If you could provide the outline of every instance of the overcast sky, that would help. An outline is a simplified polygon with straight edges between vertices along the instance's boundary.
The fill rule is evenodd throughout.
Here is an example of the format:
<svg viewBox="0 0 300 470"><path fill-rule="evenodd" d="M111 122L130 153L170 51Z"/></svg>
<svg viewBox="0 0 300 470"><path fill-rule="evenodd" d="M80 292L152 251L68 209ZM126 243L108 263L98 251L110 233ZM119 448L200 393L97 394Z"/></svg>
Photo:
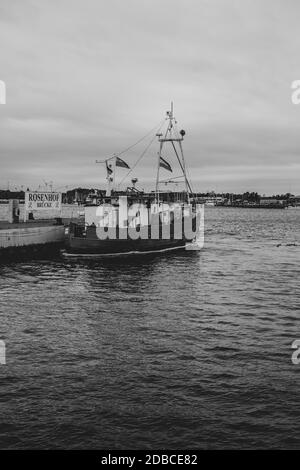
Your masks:
<svg viewBox="0 0 300 470"><path fill-rule="evenodd" d="M120 151L136 141L160 123L172 99L179 126L186 130L185 152L195 190L238 191L256 190L262 193L289 192L300 194L300 107L291 103L291 82L300 78L300 2L295 0L39 0L0 0L0 79L5 81L7 89L7 105L0 105L0 187L22 185L35 188L44 181L53 181L55 187L104 187L105 169L94 161ZM152 145L134 174L138 176L141 186L149 187L155 172L157 145ZM147 145L148 139L123 157L131 166ZM118 180L126 174L126 170L118 169Z"/></svg>

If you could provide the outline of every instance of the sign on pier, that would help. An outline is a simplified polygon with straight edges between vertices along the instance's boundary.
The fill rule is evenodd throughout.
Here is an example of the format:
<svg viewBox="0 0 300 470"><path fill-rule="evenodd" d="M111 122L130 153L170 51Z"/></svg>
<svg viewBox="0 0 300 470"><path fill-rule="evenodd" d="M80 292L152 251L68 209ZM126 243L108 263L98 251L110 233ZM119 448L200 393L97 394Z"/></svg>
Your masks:
<svg viewBox="0 0 300 470"><path fill-rule="evenodd" d="M40 210L61 210L61 193L49 192L33 192L27 191L25 194L25 208L27 211Z"/></svg>
<svg viewBox="0 0 300 470"><path fill-rule="evenodd" d="M26 191L25 194L25 208L24 215L26 220L28 213L35 211L55 211L55 213L62 210L61 209L62 193L52 192L36 192Z"/></svg>

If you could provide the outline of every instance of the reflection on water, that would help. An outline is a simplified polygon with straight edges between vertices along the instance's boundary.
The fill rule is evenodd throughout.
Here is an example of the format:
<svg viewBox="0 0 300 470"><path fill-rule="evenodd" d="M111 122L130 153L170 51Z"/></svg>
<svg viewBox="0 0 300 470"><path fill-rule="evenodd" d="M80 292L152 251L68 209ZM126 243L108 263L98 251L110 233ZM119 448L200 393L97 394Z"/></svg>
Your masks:
<svg viewBox="0 0 300 470"><path fill-rule="evenodd" d="M61 258L2 265L0 269L0 338L7 342L7 366L0 366L1 387L0 392L0 448L142 448L299 447L299 368L291 363L291 346L293 339L300 338L298 281L300 268L299 211L218 209L206 210L206 238L204 251L199 252L173 252L164 254L100 259L96 261L65 260Z"/></svg>

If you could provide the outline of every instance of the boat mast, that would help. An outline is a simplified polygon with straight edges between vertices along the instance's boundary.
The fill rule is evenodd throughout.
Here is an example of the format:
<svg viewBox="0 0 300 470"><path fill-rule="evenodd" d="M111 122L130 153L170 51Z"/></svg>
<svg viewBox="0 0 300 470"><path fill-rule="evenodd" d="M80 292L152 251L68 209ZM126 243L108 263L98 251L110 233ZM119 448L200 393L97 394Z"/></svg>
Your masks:
<svg viewBox="0 0 300 470"><path fill-rule="evenodd" d="M192 190L186 174L186 168L183 150L182 143L184 139L185 131L183 130L180 131L180 137L174 137L172 131L173 127L173 120L177 124L173 114L173 102L171 102L171 111L167 111L167 119L169 120L167 128L165 135L161 134L156 134L160 143L160 147L159 149L158 156L156 184L156 198L159 203L159 186L160 162L163 146L165 142L171 142L173 148L178 161L182 171L185 183L188 202L189 200L189 193L192 193ZM178 152L175 143L177 142L179 146L180 156Z"/></svg>
<svg viewBox="0 0 300 470"><path fill-rule="evenodd" d="M96 164L101 163L101 164L105 163L107 175L106 178L107 182L106 191L106 197L111 197L112 192L116 191L115 190L115 183L116 163L116 159L117 157L114 153L113 157L110 157L104 160L96 160Z"/></svg>

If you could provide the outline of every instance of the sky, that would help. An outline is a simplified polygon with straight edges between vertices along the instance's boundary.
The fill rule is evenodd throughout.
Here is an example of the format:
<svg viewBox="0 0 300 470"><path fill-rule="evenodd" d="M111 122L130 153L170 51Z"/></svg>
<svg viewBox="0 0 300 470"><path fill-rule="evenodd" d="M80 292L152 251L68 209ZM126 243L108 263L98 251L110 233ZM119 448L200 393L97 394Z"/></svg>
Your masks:
<svg viewBox="0 0 300 470"><path fill-rule="evenodd" d="M184 144L185 156L194 189L198 191L238 192L257 191L262 194L300 193L300 106L291 102L291 83L300 78L300 1L294 0L113 0L0 0L0 79L6 83L6 105L0 104L0 188L29 187L33 189L51 184L59 190L81 187L105 187L105 166L96 162L121 151L148 134L148 138L122 156L132 168L143 152L157 130L173 100L178 127L186 130ZM155 140L129 176L138 176L140 188L151 189L154 185L158 146ZM118 183L126 176L126 169L119 168L117 176ZM166 156L173 167L173 156L167 152ZM162 177L169 178L170 174L163 169Z"/></svg>

